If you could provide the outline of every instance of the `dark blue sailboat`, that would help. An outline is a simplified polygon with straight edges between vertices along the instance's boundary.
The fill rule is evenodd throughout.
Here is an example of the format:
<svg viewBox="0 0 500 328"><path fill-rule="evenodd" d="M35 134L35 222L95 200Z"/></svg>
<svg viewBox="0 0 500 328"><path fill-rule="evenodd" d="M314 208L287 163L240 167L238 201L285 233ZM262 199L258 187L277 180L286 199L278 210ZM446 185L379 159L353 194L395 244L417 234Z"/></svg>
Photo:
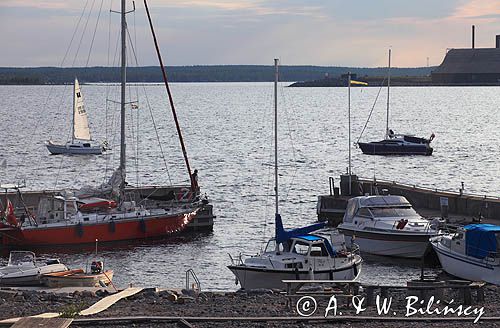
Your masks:
<svg viewBox="0 0 500 328"><path fill-rule="evenodd" d="M393 130L389 129L389 123L390 85L391 49L389 49L388 81L387 86L387 103L386 126L386 134L384 139L380 141L366 142L358 142L358 145L364 154L373 155L432 155L433 149L430 144L436 135L432 134L429 139L420 137L416 137L412 135L399 134L395 134Z"/></svg>

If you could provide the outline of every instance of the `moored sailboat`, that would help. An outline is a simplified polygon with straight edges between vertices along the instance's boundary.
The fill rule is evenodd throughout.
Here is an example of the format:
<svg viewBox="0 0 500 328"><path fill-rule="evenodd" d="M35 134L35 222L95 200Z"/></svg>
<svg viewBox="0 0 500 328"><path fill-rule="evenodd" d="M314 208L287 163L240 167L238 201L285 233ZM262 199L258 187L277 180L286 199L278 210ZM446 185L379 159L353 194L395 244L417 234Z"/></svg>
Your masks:
<svg viewBox="0 0 500 328"><path fill-rule="evenodd" d="M176 199L163 206L155 202L151 205L143 199L134 198L126 189L126 175L125 126L126 86L126 5L125 0L121 0L121 78L120 165L107 184L103 184L95 190L77 193L69 192L40 199L36 218L26 207L24 203L25 212L22 218L0 224L1 228L2 244L8 247L47 247L92 244L97 239L102 243L142 239L160 238L183 230L193 219L202 205L199 199L199 191L190 169L187 156L177 120L176 124L191 184L188 199ZM168 92L170 103L173 105L170 92ZM172 105L173 112L175 118L175 109Z"/></svg>
<svg viewBox="0 0 500 328"><path fill-rule="evenodd" d="M103 145L96 143L92 140L89 127L88 116L84 105L82 92L77 78L75 78L73 90L73 102L72 139L65 144L57 144L50 140L45 144L51 154L78 154L82 155L97 154L101 154L106 149Z"/></svg>
<svg viewBox="0 0 500 328"><path fill-rule="evenodd" d="M235 261L232 257L232 263L228 267L233 273L243 289L272 288L278 288L285 289L285 284L281 281L286 279L299 280L355 280L361 272L362 259L359 255L349 252L345 248L335 249L327 238L310 233L324 227L324 222L301 228L289 230L284 230L278 204L278 181L277 122L277 93L278 71L278 59L275 59L275 81L274 88L275 94L274 109L275 125L274 135L275 149L274 167L275 185L275 237L270 239L264 252L258 255L244 259L240 257Z"/></svg>
<svg viewBox="0 0 500 328"><path fill-rule="evenodd" d="M389 128L390 88L391 49L389 49L388 73L387 84L387 97L385 138L381 141L365 142L357 142L358 145L364 154L373 155L432 155L433 149L430 144L436 135L432 134L429 139L406 134L396 134L393 130Z"/></svg>

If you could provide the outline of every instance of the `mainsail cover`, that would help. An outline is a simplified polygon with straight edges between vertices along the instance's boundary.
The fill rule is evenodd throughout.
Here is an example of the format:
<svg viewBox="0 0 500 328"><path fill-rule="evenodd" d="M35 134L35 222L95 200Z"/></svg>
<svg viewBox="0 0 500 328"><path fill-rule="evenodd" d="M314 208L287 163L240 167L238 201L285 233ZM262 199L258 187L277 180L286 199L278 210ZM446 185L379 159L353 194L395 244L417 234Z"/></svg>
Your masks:
<svg viewBox="0 0 500 328"><path fill-rule="evenodd" d="M74 118L73 122L74 126L73 133L74 139L87 140L91 140L87 114L83 102L83 96L81 92L78 80L75 77L74 88Z"/></svg>

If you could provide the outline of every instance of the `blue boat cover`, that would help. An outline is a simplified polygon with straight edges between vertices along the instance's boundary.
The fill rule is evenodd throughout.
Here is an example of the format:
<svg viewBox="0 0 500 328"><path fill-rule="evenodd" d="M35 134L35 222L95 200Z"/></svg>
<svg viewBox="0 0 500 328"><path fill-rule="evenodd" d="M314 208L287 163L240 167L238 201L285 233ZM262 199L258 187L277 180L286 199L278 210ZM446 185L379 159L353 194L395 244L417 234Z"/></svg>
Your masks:
<svg viewBox="0 0 500 328"><path fill-rule="evenodd" d="M293 237L301 235L305 235L311 232L318 230L322 228L326 225L326 222L317 223L312 225L300 228L293 229L289 229L285 230L283 226L281 217L278 213L275 216L275 238L277 243L281 243Z"/></svg>
<svg viewBox="0 0 500 328"><path fill-rule="evenodd" d="M471 224L464 227L466 231L466 255L482 259L489 255L491 253L497 252L497 238L496 234L500 232L500 226L496 225L488 224Z"/></svg>

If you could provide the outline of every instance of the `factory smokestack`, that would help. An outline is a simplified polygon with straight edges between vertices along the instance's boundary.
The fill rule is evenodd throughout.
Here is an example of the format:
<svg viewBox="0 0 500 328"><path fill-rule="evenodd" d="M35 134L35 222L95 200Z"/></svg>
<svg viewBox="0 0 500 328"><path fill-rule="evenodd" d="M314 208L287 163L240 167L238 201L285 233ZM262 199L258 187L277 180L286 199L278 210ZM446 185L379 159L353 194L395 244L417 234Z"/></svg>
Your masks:
<svg viewBox="0 0 500 328"><path fill-rule="evenodd" d="M472 49L476 48L475 47L475 25L472 25Z"/></svg>

